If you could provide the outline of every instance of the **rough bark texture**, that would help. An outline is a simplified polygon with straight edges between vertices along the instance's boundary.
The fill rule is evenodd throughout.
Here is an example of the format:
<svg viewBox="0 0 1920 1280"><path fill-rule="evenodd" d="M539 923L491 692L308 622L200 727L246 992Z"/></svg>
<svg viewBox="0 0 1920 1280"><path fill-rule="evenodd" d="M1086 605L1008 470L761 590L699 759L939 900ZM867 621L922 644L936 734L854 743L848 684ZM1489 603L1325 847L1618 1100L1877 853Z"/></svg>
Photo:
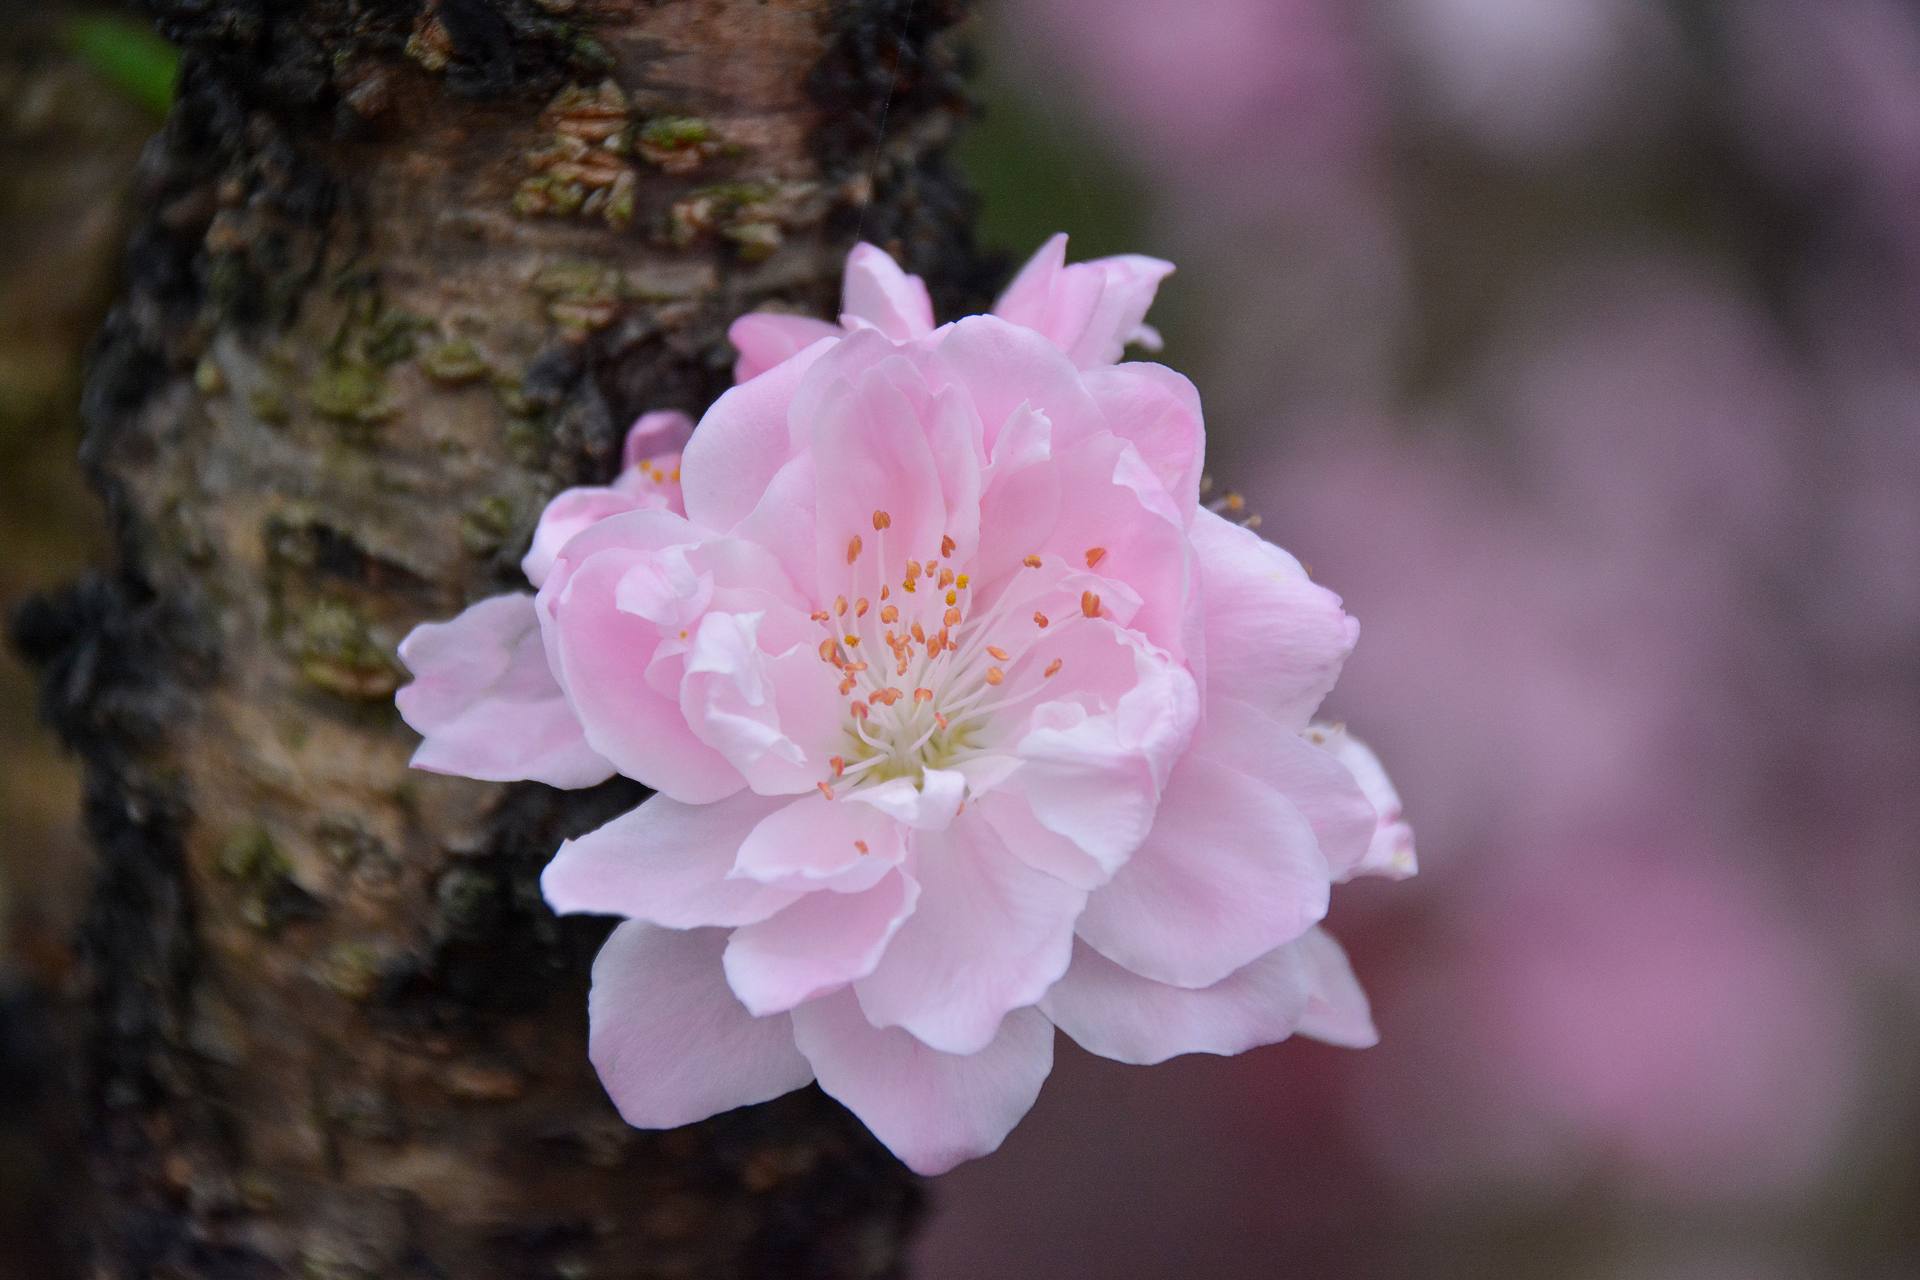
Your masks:
<svg viewBox="0 0 1920 1280"><path fill-rule="evenodd" d="M48 717L83 758L100 878L82 938L74 1081L92 1190L67 1228L76 1263L98 1277L830 1277L896 1275L920 1190L860 1127L814 1090L667 1135L628 1131L604 1097L585 1058L585 972L606 925L554 918L540 902L535 876L558 841L632 806L644 793L620 781L580 794L410 774L411 735L393 714L394 644L411 626L506 585L542 500L561 485L609 475L625 423L645 407L702 408L727 382L726 320L769 299L825 315L855 231L888 245L957 303L977 284L964 196L940 156L963 105L950 48L953 0L154 0L160 28L188 51L178 104L147 158L125 292L96 347L84 458L109 508L119 560L113 572L22 611L15 637L43 669Z"/></svg>

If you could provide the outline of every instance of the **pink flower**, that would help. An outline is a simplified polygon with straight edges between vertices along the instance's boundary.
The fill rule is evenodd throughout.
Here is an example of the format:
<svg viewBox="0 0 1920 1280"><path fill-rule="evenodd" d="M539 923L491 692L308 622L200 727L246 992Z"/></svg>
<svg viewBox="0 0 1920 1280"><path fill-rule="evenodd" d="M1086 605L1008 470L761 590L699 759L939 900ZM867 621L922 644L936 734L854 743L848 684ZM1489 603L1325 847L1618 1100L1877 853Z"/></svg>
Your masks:
<svg viewBox="0 0 1920 1280"><path fill-rule="evenodd" d="M483 601L450 623L420 628L403 652L420 678L401 695L402 712L427 737L415 762L442 771L583 785L618 771L659 793L634 811L562 847L542 879L555 909L625 916L594 965L591 1054L614 1101L635 1126L672 1127L818 1081L917 1171L936 1172L995 1149L1030 1106L1050 1069L1055 1025L1098 1054L1142 1064L1189 1052L1234 1053L1300 1032L1342 1044L1375 1040L1366 1002L1338 945L1320 929L1332 883L1370 870L1411 871L1411 847L1389 785L1363 747L1308 722L1353 645L1357 627L1291 557L1199 503L1202 427L1195 389L1161 365L1115 363L1166 265L1126 258L1068 268L1056 239L1022 272L993 315L934 328L923 285L867 245L850 257L843 326L759 316L735 326L750 377L716 401L684 450L677 506L561 495L541 524L526 568L539 594Z"/></svg>
<svg viewBox="0 0 1920 1280"><path fill-rule="evenodd" d="M994 307L993 315L1042 333L1056 343L1082 370L1115 363L1129 342L1157 351L1160 337L1142 322L1161 280L1174 270L1171 263L1139 255L1123 255L1071 265L1065 264L1066 235L1052 236L1021 270ZM921 279L905 273L883 250L863 243L850 253L846 270L840 326L812 318L773 313L751 313L736 320L728 336L740 352L735 371L738 382L747 381L821 339L869 327L900 343L927 337L935 328L930 298Z"/></svg>

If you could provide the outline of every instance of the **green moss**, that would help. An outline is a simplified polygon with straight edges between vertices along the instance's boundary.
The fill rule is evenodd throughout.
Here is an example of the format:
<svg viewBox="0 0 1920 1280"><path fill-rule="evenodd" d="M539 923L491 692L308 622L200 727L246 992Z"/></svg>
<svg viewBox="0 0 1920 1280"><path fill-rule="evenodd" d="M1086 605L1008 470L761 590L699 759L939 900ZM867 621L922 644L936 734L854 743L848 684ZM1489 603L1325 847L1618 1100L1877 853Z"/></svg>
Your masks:
<svg viewBox="0 0 1920 1280"><path fill-rule="evenodd" d="M429 348L420 358L420 365L430 378L445 385L460 385L477 381L487 376L491 371L489 364L473 343L465 339L454 339Z"/></svg>
<svg viewBox="0 0 1920 1280"><path fill-rule="evenodd" d="M487 555L499 550L513 530L515 523L515 508L509 499L498 495L492 495L479 500L463 514L461 525L462 542L474 555Z"/></svg>
<svg viewBox="0 0 1920 1280"><path fill-rule="evenodd" d="M351 607L335 600L315 604L301 619L298 647L299 670L306 681L336 696L359 701L386 701L398 687L403 674L393 653L376 639L367 621Z"/></svg>
<svg viewBox="0 0 1920 1280"><path fill-rule="evenodd" d="M683 149L709 141L712 136L711 126L702 118L683 116L662 116L648 121L640 130L639 141L644 146L665 150Z"/></svg>
<svg viewBox="0 0 1920 1280"><path fill-rule="evenodd" d="M306 396L308 403L321 414L340 421L362 425L372 425L388 420L398 411L389 398L384 372L377 365L367 360L346 359L329 365L314 375L307 385Z"/></svg>

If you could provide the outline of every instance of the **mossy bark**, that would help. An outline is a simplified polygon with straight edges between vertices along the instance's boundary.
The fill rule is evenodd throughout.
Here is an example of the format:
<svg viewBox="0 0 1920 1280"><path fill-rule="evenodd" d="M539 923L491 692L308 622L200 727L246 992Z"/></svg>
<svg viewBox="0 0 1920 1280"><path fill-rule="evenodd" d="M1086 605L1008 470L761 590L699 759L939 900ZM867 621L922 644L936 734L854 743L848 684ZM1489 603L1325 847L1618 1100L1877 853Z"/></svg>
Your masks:
<svg viewBox="0 0 1920 1280"><path fill-rule="evenodd" d="M585 974L605 924L552 917L535 881L556 843L633 805L645 793L620 780L581 794L411 774L412 736L392 711L396 642L413 625L505 587L545 496L613 471L622 427L642 408L700 409L727 383L726 321L768 301L827 314L855 232L890 246L956 304L977 284L965 196L941 157L963 105L950 44L957 5L939 0L152 0L162 30L187 51L177 107L146 159L125 291L95 349L84 458L109 508L118 559L112 571L23 612L16 636L43 668L49 717L83 757L100 877L83 934L73 1042L89 1184L69 1236L84 1274L102 1277L830 1277L896 1275L920 1195L915 1182L834 1104L812 1090L667 1135L628 1131L606 1100L585 1057Z"/></svg>

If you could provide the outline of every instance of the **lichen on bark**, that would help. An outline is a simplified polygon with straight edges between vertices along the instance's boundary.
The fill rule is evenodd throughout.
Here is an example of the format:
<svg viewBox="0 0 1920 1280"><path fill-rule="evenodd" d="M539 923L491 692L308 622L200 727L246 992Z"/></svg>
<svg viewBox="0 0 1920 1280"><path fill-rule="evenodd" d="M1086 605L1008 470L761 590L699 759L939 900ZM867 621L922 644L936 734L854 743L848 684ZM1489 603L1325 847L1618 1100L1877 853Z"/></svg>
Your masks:
<svg viewBox="0 0 1920 1280"><path fill-rule="evenodd" d="M536 872L559 840L627 809L645 794L622 780L578 794L410 774L411 737L393 714L394 645L410 626L507 585L540 504L559 487L610 475L622 426L643 408L701 409L727 382L726 320L764 301L826 313L854 231L888 244L951 301L978 296L967 197L942 155L965 104L951 32L958 4L807 0L152 0L160 30L186 51L178 103L141 167L142 221L87 389L85 462L108 507L118 559L109 571L20 614L15 636L42 668L48 717L86 763L88 818L102 868L82 940L78 1089L95 1200L76 1253L91 1275L119 1277L870 1276L897 1274L919 1188L860 1127L813 1090L668 1135L628 1131L601 1093L585 1057L585 972L605 922L555 919L538 898Z"/></svg>

